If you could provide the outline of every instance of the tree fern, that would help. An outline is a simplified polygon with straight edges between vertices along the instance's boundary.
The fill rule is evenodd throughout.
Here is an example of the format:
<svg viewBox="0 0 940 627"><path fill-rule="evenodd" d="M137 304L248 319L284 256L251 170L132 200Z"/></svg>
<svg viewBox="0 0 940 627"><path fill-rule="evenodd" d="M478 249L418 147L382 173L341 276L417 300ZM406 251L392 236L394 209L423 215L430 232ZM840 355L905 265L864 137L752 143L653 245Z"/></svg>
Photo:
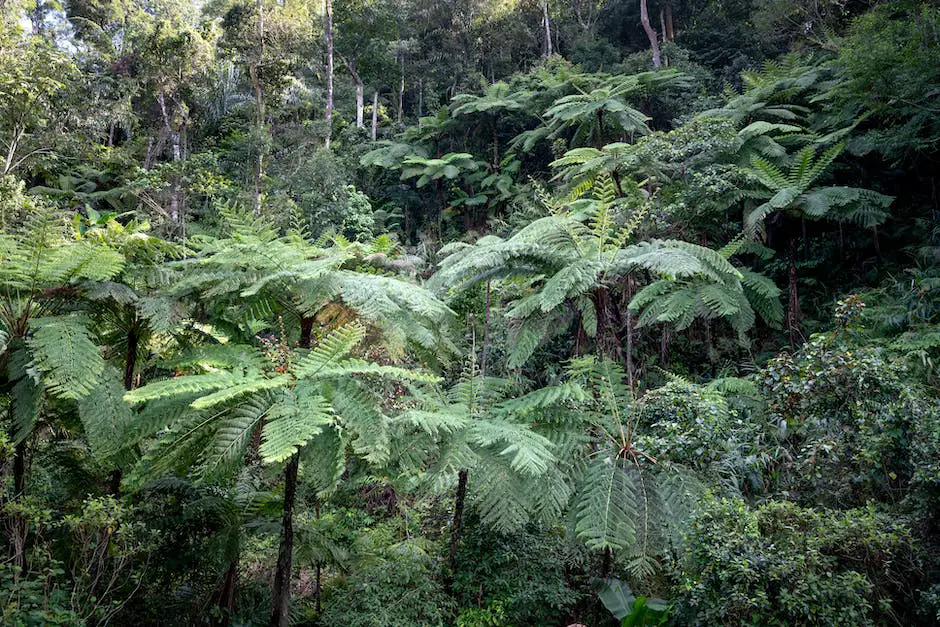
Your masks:
<svg viewBox="0 0 940 627"><path fill-rule="evenodd" d="M75 400L89 394L96 385L105 365L99 347L93 340L85 324L79 319L67 317L35 319L31 325L33 333L26 339L36 366L43 373L44 385L48 391L63 398Z"/></svg>

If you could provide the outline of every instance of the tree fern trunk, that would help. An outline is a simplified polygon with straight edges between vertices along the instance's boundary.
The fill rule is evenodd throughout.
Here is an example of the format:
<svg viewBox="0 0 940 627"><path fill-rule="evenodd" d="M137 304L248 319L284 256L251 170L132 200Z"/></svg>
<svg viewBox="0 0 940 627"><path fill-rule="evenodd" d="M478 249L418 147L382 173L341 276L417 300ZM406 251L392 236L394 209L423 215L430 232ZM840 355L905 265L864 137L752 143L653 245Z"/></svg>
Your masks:
<svg viewBox="0 0 940 627"><path fill-rule="evenodd" d="M237 589L237 574L238 558L237 557L232 561L223 577L218 597L217 607L221 610L219 619L214 618L210 621L210 625L217 625L220 627L228 627L231 623L231 618L234 611L235 594Z"/></svg>
<svg viewBox="0 0 940 627"><path fill-rule="evenodd" d="M626 339L626 357L625 361L628 384L631 390L634 390L635 368L633 360L634 345L635 341L634 332L634 324L633 313L629 306L630 301L632 301L634 294L634 284L632 276L626 277L625 292L627 306L625 312L625 320L627 336Z"/></svg>
<svg viewBox="0 0 940 627"><path fill-rule="evenodd" d="M791 238L789 244L788 300L787 322L790 344L795 347L802 341L802 334L800 328L800 308L798 292L798 274L796 260L797 251L796 238Z"/></svg>
<svg viewBox="0 0 940 627"><path fill-rule="evenodd" d="M285 484L281 538L273 585L272 612L270 623L273 627L288 627L290 620L290 587L292 571L293 535L293 513L299 464L299 453L295 453L288 462L284 472Z"/></svg>
<svg viewBox="0 0 940 627"><path fill-rule="evenodd" d="M448 566L450 572L449 576L452 582L457 566L457 550L462 528L462 521L463 513L467 491L468 471L463 469L458 472L458 483L455 498L449 552Z"/></svg>
<svg viewBox="0 0 940 627"><path fill-rule="evenodd" d="M8 538L14 565L20 567L20 574L26 571L25 547L28 528L27 522L23 514L13 513L9 522L10 529ZM16 445L14 451L13 470L14 498L21 497L25 491L25 479L27 447L25 439Z"/></svg>
<svg viewBox="0 0 940 627"><path fill-rule="evenodd" d="M491 281L487 279L485 297L485 311L484 326L483 343L481 361L481 376L485 377L487 364L489 341L490 315L491 303Z"/></svg>
<svg viewBox="0 0 940 627"><path fill-rule="evenodd" d="M321 602L322 594L322 565L320 560L317 560L315 564L315 581L316 585L315 596L315 610L317 614L320 614L322 610ZM315 516L317 521L319 521L321 517L321 507L319 497L316 498L315 505Z"/></svg>

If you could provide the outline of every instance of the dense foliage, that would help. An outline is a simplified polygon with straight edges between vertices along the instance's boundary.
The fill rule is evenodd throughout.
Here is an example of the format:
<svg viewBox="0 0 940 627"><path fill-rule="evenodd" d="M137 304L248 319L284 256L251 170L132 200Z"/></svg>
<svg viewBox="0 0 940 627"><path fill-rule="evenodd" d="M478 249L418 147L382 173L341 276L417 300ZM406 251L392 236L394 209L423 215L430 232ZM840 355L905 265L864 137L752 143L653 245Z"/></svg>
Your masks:
<svg viewBox="0 0 940 627"><path fill-rule="evenodd" d="M940 622L940 211L935 178L940 162L940 9L918 0L612 0L588 1L272 0L0 0L0 532L0 620L3 624L432 625L928 625Z"/></svg>

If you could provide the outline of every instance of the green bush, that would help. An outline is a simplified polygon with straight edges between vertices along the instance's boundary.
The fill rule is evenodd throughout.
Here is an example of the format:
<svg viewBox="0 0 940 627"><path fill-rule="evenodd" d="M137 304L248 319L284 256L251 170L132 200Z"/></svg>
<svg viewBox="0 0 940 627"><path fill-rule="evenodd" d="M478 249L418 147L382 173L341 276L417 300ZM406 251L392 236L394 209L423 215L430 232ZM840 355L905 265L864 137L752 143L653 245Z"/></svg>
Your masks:
<svg viewBox="0 0 940 627"><path fill-rule="evenodd" d="M638 419L644 433L640 443L657 459L662 458L672 462L702 468L721 457L725 442L730 434L731 418L728 406L723 396L718 392L695 384L674 381L647 393L638 404Z"/></svg>
<svg viewBox="0 0 940 627"><path fill-rule="evenodd" d="M324 601L324 611L319 624L355 627L384 627L389 625L442 626L451 614L452 603L443 588L437 562L413 546L406 544L384 551L380 559L362 564L349 577L345 586L332 592Z"/></svg>
<svg viewBox="0 0 940 627"><path fill-rule="evenodd" d="M798 624L831 625L917 624L912 610L920 569L919 555L909 529L897 516L880 513L871 508L840 512L802 508L789 502L771 502L753 510L740 500L713 500L694 519L684 548L676 613L682 625L789 625Z"/></svg>

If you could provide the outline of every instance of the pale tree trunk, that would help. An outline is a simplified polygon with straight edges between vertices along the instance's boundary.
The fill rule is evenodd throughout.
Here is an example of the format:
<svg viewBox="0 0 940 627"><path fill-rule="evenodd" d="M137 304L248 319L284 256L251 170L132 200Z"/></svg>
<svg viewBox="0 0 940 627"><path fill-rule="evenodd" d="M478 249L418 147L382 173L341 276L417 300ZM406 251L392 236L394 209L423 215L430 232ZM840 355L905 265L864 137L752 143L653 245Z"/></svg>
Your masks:
<svg viewBox="0 0 940 627"><path fill-rule="evenodd" d="M326 104L325 113L325 118L327 125L327 133L325 141L326 148L330 148L332 130L333 96L334 61L333 38L333 29L332 0L324 0L324 28L327 51Z"/></svg>
<svg viewBox="0 0 940 627"><path fill-rule="evenodd" d="M18 125L15 130L8 146L7 154L5 160L3 174L8 174L13 168L13 162L19 142L25 133L25 125Z"/></svg>
<svg viewBox="0 0 940 627"><path fill-rule="evenodd" d="M263 137L265 121L265 113L262 77L262 67L265 51L265 29L263 0L256 0L256 9L258 13L257 28L258 43L259 47L257 61L250 67L250 74L253 85L256 109L256 140L258 144L253 173L253 211L256 216L261 214L261 203L264 160Z"/></svg>
<svg viewBox="0 0 940 627"><path fill-rule="evenodd" d="M666 29L664 13L664 9L660 9L660 35L662 38L662 42L666 44ZM663 65L667 67L669 66L669 61L668 56L663 56L662 61Z"/></svg>
<svg viewBox="0 0 940 627"><path fill-rule="evenodd" d="M640 16L642 25L647 35L651 45L653 65L656 70L662 67L658 37L656 32L651 25L649 18L647 0L640 0Z"/></svg>
<svg viewBox="0 0 940 627"><path fill-rule="evenodd" d="M364 128L364 85L362 80L356 69L355 64L342 55L341 57L349 72L355 84L356 100L356 128Z"/></svg>
<svg viewBox="0 0 940 627"><path fill-rule="evenodd" d="M372 140L375 141L377 137L378 111L378 100L379 96L378 91L374 91L373 95L372 114L371 127L371 131L370 135Z"/></svg>
<svg viewBox="0 0 940 627"><path fill-rule="evenodd" d="M403 115L403 103L405 88L404 68L402 63L402 72L398 94L398 99L397 122L399 125L402 123Z"/></svg>
<svg viewBox="0 0 940 627"><path fill-rule="evenodd" d="M551 29L551 25L548 7L548 0L542 0L543 20L543 25L545 33L545 58L549 57L553 54L553 50Z"/></svg>
<svg viewBox="0 0 940 627"><path fill-rule="evenodd" d="M166 131L170 140L174 163L182 160L181 136L180 132L171 121L167 107L165 95L163 91L157 93L157 100L160 107L161 113ZM178 223L180 219L180 184L178 176L174 176L171 191L169 213L172 222Z"/></svg>

